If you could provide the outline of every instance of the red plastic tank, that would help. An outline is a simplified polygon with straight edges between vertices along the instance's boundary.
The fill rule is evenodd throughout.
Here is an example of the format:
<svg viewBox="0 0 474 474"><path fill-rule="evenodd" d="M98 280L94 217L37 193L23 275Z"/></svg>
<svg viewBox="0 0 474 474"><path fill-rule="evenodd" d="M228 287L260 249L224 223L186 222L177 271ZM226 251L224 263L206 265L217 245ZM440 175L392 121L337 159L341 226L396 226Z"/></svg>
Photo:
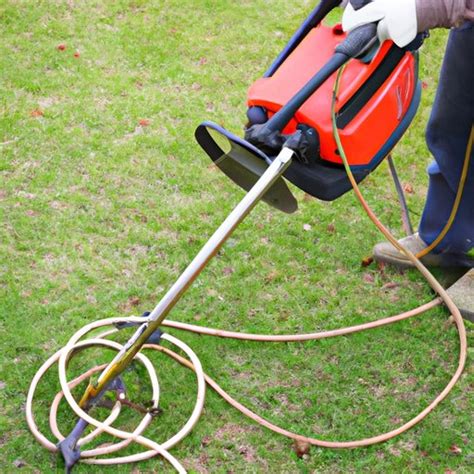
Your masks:
<svg viewBox="0 0 474 474"><path fill-rule="evenodd" d="M342 142L348 156L351 166L369 166L379 152L399 126L411 104L415 93L417 80L417 61L414 53L395 48L391 41L385 41L370 62L359 60L351 60L343 72L337 105L338 125ZM332 27L321 24L310 32L271 77L260 78L250 88L248 94L248 106L259 106L265 108L270 116L279 110L328 60L334 53L335 48L346 36L339 25ZM342 163L337 151L333 136L331 120L331 104L336 73L334 74L305 102L285 129L283 133L293 133L298 123L309 125L319 132L321 148L320 153L322 159L335 163Z"/></svg>

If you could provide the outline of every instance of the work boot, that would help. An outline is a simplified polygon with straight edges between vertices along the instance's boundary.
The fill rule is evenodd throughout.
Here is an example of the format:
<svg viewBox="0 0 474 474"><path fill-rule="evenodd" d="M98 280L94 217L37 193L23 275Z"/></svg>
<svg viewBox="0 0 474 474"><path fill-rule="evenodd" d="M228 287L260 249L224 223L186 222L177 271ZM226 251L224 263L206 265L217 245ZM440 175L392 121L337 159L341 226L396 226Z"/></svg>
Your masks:
<svg viewBox="0 0 474 474"><path fill-rule="evenodd" d="M375 261L392 265L400 269L415 267L405 254L401 252L390 243L388 242L378 243L374 248L373 253ZM415 255L423 250L427 247L427 244L420 238L418 232L412 235L399 240L400 244L401 244ZM420 259L425 266L445 266L441 254L430 253Z"/></svg>

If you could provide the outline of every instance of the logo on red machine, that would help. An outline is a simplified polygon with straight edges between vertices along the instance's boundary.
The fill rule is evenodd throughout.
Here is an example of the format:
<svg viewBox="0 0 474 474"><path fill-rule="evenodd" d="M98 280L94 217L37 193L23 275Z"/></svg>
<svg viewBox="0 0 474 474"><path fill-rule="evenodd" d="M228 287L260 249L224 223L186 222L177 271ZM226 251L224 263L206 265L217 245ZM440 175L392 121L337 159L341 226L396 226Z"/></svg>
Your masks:
<svg viewBox="0 0 474 474"><path fill-rule="evenodd" d="M397 107L397 120L400 122L406 110L410 100L411 82L411 75L409 70L404 72L404 76L400 84L396 87Z"/></svg>

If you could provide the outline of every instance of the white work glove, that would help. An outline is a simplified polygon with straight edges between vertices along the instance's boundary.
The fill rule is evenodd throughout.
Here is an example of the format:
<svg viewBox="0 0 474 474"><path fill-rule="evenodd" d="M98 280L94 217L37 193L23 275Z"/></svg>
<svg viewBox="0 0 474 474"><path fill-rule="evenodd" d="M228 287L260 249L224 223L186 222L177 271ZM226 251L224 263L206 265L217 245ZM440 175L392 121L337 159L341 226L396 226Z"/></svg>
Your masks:
<svg viewBox="0 0 474 474"><path fill-rule="evenodd" d="M378 38L382 42L388 39L392 39L397 46L403 47L413 41L417 33L417 23L416 0L373 0L372 2L358 10L354 10L350 2L345 9L342 20L343 31L350 31L358 27L366 24L378 22L377 29Z"/></svg>

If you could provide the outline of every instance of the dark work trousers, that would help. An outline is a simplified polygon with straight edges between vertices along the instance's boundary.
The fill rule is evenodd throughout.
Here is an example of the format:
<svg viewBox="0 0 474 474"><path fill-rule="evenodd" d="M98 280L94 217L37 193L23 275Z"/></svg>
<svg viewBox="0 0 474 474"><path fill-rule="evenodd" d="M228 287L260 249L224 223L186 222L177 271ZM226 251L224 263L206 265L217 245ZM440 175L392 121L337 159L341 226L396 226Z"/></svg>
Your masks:
<svg viewBox="0 0 474 474"><path fill-rule="evenodd" d="M474 262L474 162L472 141L474 134L473 128L474 122L474 22L466 22L461 27L451 30L441 72L439 85L427 129L426 137L428 146L435 160L428 168L429 180L428 194L419 229L420 237L428 244L432 243L444 228L450 216L458 189L463 165L468 155L471 160L468 172L468 176L458 213L450 230L434 251L436 253L443 253L456 264L466 263L472 267Z"/></svg>

